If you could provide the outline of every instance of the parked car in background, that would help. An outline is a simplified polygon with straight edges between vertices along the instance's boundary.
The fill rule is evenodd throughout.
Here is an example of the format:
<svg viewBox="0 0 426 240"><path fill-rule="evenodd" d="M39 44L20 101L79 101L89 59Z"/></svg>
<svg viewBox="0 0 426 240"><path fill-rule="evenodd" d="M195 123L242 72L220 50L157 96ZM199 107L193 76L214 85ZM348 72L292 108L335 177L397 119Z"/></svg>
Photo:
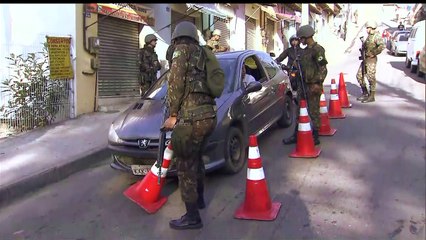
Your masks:
<svg viewBox="0 0 426 240"><path fill-rule="evenodd" d="M417 71L417 75L420 77L424 77L426 81L426 44L421 51L419 55L419 65Z"/></svg>
<svg viewBox="0 0 426 240"><path fill-rule="evenodd" d="M280 127L286 128L290 126L294 120L294 98L292 94L289 78L280 67L267 53L261 51L247 50L233 52L217 53L216 55L225 73L226 80L225 88L221 97L216 99L217 110L217 125L212 135L208 138L202 158L207 172L221 168L229 173L236 173L242 169L247 159L248 139L251 134L259 135L276 123ZM167 71L152 86L143 97L115 119L109 130L108 143L109 148L112 152L112 168L129 172L135 175L146 175L156 160L159 147L160 126L163 122L163 114L167 89ZM242 82L242 67L245 67L247 73L253 76L257 80L245 86ZM170 177L176 174L173 160L167 173ZM170 140L171 134L169 131L166 136L166 145Z"/></svg>
<svg viewBox="0 0 426 240"><path fill-rule="evenodd" d="M407 46L407 50L405 64L406 68L412 68L409 70L413 73L417 73L418 61L420 52L425 44L425 28L426 20L422 20L422 21L417 22L412 28L409 36Z"/></svg>
<svg viewBox="0 0 426 240"><path fill-rule="evenodd" d="M391 47L390 51L393 55L397 56L401 54L406 54L407 49L408 37L410 32L408 31L399 31L394 33L396 33L396 35L392 38L391 43Z"/></svg>

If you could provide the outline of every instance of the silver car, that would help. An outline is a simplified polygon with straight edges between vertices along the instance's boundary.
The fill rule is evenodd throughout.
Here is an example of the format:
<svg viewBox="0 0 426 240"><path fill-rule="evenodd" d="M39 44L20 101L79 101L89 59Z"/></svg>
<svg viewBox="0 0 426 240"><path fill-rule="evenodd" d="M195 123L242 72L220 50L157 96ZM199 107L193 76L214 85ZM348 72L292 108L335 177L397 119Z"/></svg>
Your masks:
<svg viewBox="0 0 426 240"><path fill-rule="evenodd" d="M280 127L289 127L294 120L294 101L288 76L274 60L265 52L250 50L232 52L220 53L216 55L225 73L226 80L225 88L221 97L216 99L216 103L218 111L216 128L205 145L202 158L205 164L206 173L220 168L229 173L236 173L242 169L247 158L248 137L252 134L259 135L276 123ZM159 144L160 127L163 122L164 101L167 90L167 72L158 79L143 97L115 119L109 130L108 145L112 153L112 168L129 172L135 175L146 175L157 159ZM256 80L245 87L242 81L242 69L243 65ZM254 58L255 65L248 69L244 63L247 58ZM176 175L173 160L166 175L170 176ZM166 145L170 138L171 134L169 131L166 136Z"/></svg>

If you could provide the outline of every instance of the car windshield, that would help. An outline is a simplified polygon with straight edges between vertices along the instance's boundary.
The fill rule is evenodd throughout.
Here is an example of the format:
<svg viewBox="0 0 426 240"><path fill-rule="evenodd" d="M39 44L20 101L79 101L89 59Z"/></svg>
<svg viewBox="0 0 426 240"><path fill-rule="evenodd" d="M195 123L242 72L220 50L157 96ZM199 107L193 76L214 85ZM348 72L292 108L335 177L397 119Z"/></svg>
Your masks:
<svg viewBox="0 0 426 240"><path fill-rule="evenodd" d="M235 59L231 59L225 58L227 59L218 59L222 69L224 70L225 76L225 84L223 93L229 93L233 90L233 86L236 66L236 61ZM169 70L167 70L151 87L146 93L143 98L146 99L161 99L165 97L167 93L167 88L166 84Z"/></svg>
<svg viewBox="0 0 426 240"><path fill-rule="evenodd" d="M408 41L408 36L410 35L406 34L402 34L400 35L399 36L399 41Z"/></svg>

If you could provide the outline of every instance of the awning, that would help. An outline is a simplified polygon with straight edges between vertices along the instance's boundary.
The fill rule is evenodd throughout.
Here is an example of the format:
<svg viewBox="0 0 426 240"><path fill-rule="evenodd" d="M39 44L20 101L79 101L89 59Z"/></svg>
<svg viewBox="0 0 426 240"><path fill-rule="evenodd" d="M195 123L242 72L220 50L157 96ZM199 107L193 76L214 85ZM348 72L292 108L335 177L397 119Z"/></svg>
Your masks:
<svg viewBox="0 0 426 240"><path fill-rule="evenodd" d="M321 8L329 13L334 13L334 4L320 3L316 4L321 7Z"/></svg>
<svg viewBox="0 0 426 240"><path fill-rule="evenodd" d="M86 11L96 13L107 15L123 19L153 26L154 24L153 10L140 4L133 4L119 3L115 4L111 3L91 3L85 4L86 8Z"/></svg>
<svg viewBox="0 0 426 240"><path fill-rule="evenodd" d="M189 9L192 9L197 10L203 13L213 15L223 19L231 18L234 16L233 11L231 14L230 10L225 7L220 6L220 4L196 4L188 3L186 4Z"/></svg>
<svg viewBox="0 0 426 240"><path fill-rule="evenodd" d="M280 13L276 13L276 17L281 20L290 21L296 21L297 23L301 23L301 18L298 16L291 14Z"/></svg>
<svg viewBox="0 0 426 240"><path fill-rule="evenodd" d="M334 14L337 15L339 14L342 8L339 4L334 4Z"/></svg>
<svg viewBox="0 0 426 240"><path fill-rule="evenodd" d="M321 15L321 11L317 9L315 5L311 3L309 5L309 11L317 14Z"/></svg>
<svg viewBox="0 0 426 240"><path fill-rule="evenodd" d="M293 3L289 4L285 4L283 5L287 6L296 11L301 12L302 9L301 4Z"/></svg>
<svg viewBox="0 0 426 240"><path fill-rule="evenodd" d="M269 6L264 6L266 5L259 4L261 8L262 11L266 12L271 19L275 21L279 21L280 20L276 17L276 13L273 7Z"/></svg>

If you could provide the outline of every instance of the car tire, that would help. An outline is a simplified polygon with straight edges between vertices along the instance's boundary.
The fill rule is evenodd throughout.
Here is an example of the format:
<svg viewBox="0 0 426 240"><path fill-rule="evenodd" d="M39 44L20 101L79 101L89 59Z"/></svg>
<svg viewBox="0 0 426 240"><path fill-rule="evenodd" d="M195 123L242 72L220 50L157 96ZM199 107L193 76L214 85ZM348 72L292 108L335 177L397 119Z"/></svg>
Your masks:
<svg viewBox="0 0 426 240"><path fill-rule="evenodd" d="M414 65L411 64L410 72L412 73L416 73L418 66Z"/></svg>
<svg viewBox="0 0 426 240"><path fill-rule="evenodd" d="M282 128L286 128L292 125L294 117L294 107L295 105L293 100L288 96L286 96L284 102L285 100L285 104L283 112L281 117L277 122L278 126Z"/></svg>
<svg viewBox="0 0 426 240"><path fill-rule="evenodd" d="M417 70L416 73L418 77L423 77L425 75L422 71L421 73L419 66L417 66Z"/></svg>
<svg viewBox="0 0 426 240"><path fill-rule="evenodd" d="M246 147L244 139L243 134L239 128L235 127L230 127L227 134L224 145L225 157L225 165L223 169L225 173L232 174L238 173L244 166L246 161L247 145Z"/></svg>
<svg viewBox="0 0 426 240"><path fill-rule="evenodd" d="M411 61L408 60L408 56L407 58L406 56L405 65L406 68L410 68L411 66Z"/></svg>

